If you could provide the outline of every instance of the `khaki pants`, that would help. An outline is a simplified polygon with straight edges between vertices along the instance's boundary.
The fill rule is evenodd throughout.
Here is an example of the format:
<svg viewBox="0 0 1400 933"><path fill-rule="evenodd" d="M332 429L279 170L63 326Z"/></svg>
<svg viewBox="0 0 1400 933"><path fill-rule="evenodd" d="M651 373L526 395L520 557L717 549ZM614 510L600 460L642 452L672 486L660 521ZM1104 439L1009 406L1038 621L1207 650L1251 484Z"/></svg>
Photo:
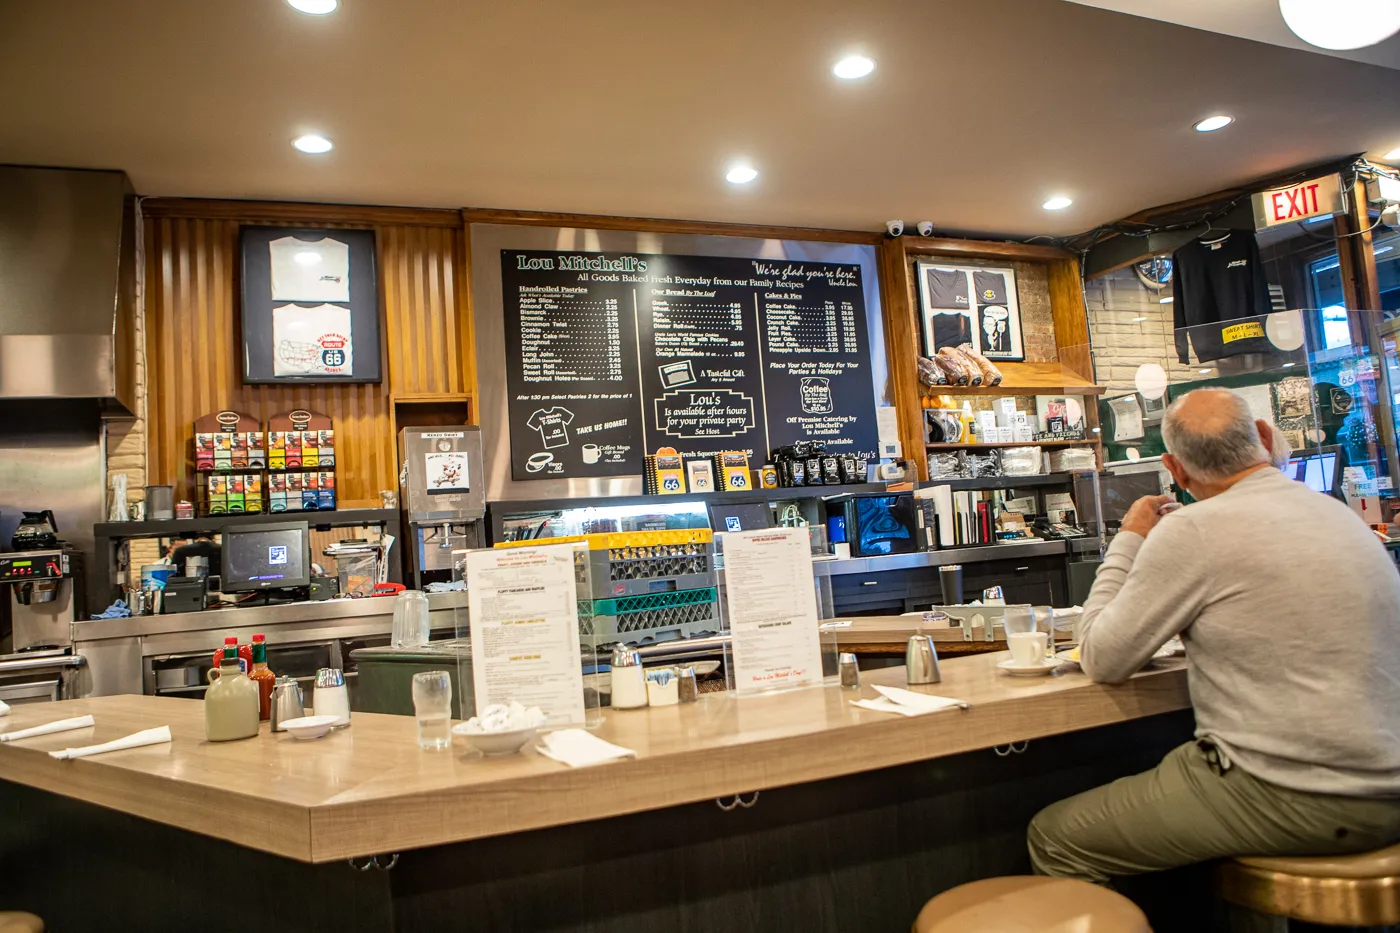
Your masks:
<svg viewBox="0 0 1400 933"><path fill-rule="evenodd" d="M1101 884L1113 877L1157 871L1233 855L1324 855L1360 852L1384 847L1400 840L1400 799L1355 798L1290 791L1250 776L1237 766L1222 768L1212 747L1190 742L1171 751L1157 768L1089 791L1048 806L1033 819L1027 836L1031 860L1037 874L1076 878Z"/></svg>

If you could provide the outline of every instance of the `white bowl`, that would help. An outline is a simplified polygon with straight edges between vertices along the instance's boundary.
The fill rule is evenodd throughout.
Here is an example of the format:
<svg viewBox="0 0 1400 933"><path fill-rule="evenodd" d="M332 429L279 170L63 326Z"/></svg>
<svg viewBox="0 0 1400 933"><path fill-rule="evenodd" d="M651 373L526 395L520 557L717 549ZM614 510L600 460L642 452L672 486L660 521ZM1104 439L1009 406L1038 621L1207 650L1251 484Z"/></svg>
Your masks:
<svg viewBox="0 0 1400 933"><path fill-rule="evenodd" d="M286 720L280 725L298 740L312 740L321 738L330 732L338 720L337 716L329 715L313 716L315 715Z"/></svg>
<svg viewBox="0 0 1400 933"><path fill-rule="evenodd" d="M517 730L494 732L470 732L466 730L466 723L459 723L452 728L453 734L464 737L472 747L486 756L496 756L512 754L520 751L535 735L537 728L533 727Z"/></svg>

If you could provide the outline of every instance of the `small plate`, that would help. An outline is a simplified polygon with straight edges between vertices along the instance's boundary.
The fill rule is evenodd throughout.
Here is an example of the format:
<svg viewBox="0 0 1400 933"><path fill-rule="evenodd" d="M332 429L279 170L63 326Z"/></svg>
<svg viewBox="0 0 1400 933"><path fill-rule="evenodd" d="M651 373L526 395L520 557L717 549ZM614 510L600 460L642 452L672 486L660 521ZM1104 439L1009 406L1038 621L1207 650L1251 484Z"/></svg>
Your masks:
<svg viewBox="0 0 1400 933"><path fill-rule="evenodd" d="M451 730L453 734L463 737L469 744L483 755L489 757L513 754L520 751L535 735L538 727L531 727L523 729L497 732L468 732L464 721L455 725Z"/></svg>
<svg viewBox="0 0 1400 933"><path fill-rule="evenodd" d="M1019 666L1011 659L997 663L997 668L1011 675L1026 677L1042 676L1050 673L1059 667L1060 662L1056 660L1046 660L1041 665Z"/></svg>
<svg viewBox="0 0 1400 933"><path fill-rule="evenodd" d="M287 720L281 723L284 729L299 740L312 740L321 738L330 732L338 720L336 716L329 715L301 717Z"/></svg>

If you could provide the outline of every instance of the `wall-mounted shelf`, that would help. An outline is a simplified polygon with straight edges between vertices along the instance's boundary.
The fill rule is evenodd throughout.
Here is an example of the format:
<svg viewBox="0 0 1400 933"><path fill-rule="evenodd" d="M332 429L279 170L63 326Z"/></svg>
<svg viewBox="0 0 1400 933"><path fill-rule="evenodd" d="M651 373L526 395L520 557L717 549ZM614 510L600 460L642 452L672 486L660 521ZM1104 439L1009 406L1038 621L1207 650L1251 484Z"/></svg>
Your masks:
<svg viewBox="0 0 1400 933"><path fill-rule="evenodd" d="M1075 474L1062 472L1022 476L1010 476L967 478L932 479L918 483L918 488L927 488L935 486L949 486L955 490L998 490L1053 486L1067 486L1072 485Z"/></svg>
<svg viewBox="0 0 1400 933"><path fill-rule="evenodd" d="M1097 436L1074 440L1049 440L1018 442L960 443L925 443L926 449L932 451L985 448L1034 447L1054 448L1091 445L1099 442Z"/></svg>
<svg viewBox="0 0 1400 933"><path fill-rule="evenodd" d="M1024 395L1102 395L1107 387L1094 384L1057 362L997 363L1003 375L1003 382L995 386L933 386L919 385L920 393L926 397L941 395L972 395L995 396Z"/></svg>

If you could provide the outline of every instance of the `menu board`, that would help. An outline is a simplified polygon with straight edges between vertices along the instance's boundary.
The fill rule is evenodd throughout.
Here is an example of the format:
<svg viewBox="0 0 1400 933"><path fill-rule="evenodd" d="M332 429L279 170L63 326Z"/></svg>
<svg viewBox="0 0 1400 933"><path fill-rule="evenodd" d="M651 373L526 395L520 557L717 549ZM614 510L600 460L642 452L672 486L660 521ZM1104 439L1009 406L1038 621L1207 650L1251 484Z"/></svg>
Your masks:
<svg viewBox="0 0 1400 933"><path fill-rule="evenodd" d="M831 452L875 457L878 441L861 270L856 264L649 254L502 250L512 474L516 480L641 473L644 453L668 446L691 458L739 449L761 464L773 448L804 440L822 441Z"/></svg>

